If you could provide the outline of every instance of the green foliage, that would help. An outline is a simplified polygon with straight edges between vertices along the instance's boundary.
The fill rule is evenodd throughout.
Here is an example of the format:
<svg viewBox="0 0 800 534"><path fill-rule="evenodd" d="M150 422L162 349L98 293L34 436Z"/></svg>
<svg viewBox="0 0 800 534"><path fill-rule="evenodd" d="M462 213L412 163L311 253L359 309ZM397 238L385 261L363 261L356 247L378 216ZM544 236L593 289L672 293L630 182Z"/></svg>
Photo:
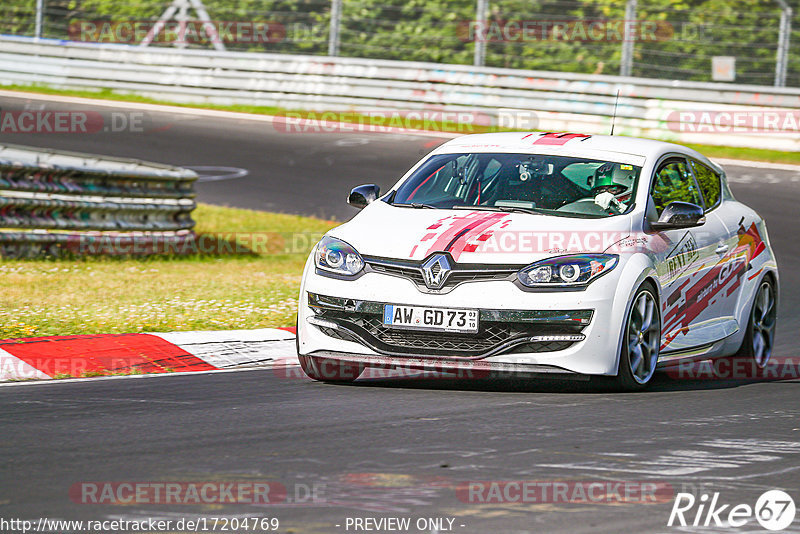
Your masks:
<svg viewBox="0 0 800 534"><path fill-rule="evenodd" d="M30 36L34 34L35 18L35 0L3 0L0 4L0 34L25 35Z"/></svg>
<svg viewBox="0 0 800 534"><path fill-rule="evenodd" d="M0 339L21 338L51 335L262 328L294 325L301 274L308 253L316 242L334 223L313 218L199 204L193 215L197 222L197 234L239 241L243 244L259 242L258 254L196 255L187 257L163 256L142 258L100 257L0 261Z"/></svg>
<svg viewBox="0 0 800 534"><path fill-rule="evenodd" d="M721 55L736 56L737 83L772 85L774 76L780 11L775 0L639 0L636 21L657 24L657 39L635 39L633 71L634 76L687 80L710 81L712 56ZM464 64L472 64L475 47L469 28L474 28L476 0L342 0L340 55L344 56ZM622 42L612 35L599 39L583 39L580 34L554 37L553 24L578 25L604 21L611 27L625 20L625 2L621 0L489 0L489 27L504 29L510 23L544 24L550 32L511 39L496 35L487 42L485 62L487 66L582 73L619 74ZM331 0L203 0L213 21L270 22L279 25L279 38L271 42L237 42L225 43L232 50L326 55L328 47ZM45 0L44 37L68 38L70 26L84 21L155 21L170 4L171 0ZM0 32L8 34L33 35L35 0L3 0L0 4ZM800 86L800 10L795 10L787 85ZM210 43L201 40L189 46L208 48ZM152 46L172 46L168 43L156 43Z"/></svg>
<svg viewBox="0 0 800 534"><path fill-rule="evenodd" d="M415 61L455 63L468 63L472 60L474 45L458 36L459 23L464 23L474 18L474 0L431 1L423 0L353 0L343 2L341 37L341 55Z"/></svg>
<svg viewBox="0 0 800 534"><path fill-rule="evenodd" d="M660 16L671 24L674 31L673 38L654 44L640 46L635 58L635 74L647 77L658 77L705 81L710 79L712 56L736 56L737 82L768 85L773 84L780 14L773 0L707 0L692 3L663 2L664 6L660 12L646 4L640 15L647 18Z"/></svg>

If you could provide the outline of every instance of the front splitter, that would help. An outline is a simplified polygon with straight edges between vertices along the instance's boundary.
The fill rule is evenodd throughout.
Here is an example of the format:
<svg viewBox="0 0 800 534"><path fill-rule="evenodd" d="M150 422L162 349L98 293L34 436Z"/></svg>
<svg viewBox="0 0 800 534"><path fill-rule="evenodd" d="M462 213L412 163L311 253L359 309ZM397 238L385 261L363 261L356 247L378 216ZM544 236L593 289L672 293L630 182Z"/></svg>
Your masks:
<svg viewBox="0 0 800 534"><path fill-rule="evenodd" d="M369 355L319 350L307 355L333 360L337 362L357 364L372 367L391 369L398 368L406 368L440 373L444 374L453 373L455 378L509 378L523 376L535 378L564 379L586 381L590 380L590 375L580 374L556 366L502 362L494 362L483 360L465 360L454 358L434 358L428 357Z"/></svg>

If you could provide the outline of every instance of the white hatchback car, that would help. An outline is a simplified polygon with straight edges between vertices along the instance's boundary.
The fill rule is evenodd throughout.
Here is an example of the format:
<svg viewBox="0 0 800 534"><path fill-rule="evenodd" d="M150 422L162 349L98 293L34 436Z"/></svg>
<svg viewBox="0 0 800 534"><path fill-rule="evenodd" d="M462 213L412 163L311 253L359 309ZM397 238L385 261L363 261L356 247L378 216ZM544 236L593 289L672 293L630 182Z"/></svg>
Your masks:
<svg viewBox="0 0 800 534"><path fill-rule="evenodd" d="M348 203L364 209L350 221L330 231L318 244L306 263L299 301L297 339L300 363L308 376L323 381L351 381L367 367L567 377L616 376L621 386L632 390L646 386L658 366L739 354L763 368L771 354L776 323L778 271L762 217L733 198L721 168L694 150L665 142L621 137L536 132L469 135L447 142L420 161L382 197L376 185L359 186L351 192Z"/></svg>

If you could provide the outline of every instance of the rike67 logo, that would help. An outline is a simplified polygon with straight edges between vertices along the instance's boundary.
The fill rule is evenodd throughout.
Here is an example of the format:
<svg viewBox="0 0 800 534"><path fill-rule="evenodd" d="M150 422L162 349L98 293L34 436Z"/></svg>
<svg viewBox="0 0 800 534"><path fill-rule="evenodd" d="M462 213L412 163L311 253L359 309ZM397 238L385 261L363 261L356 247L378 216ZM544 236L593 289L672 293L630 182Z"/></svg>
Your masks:
<svg viewBox="0 0 800 534"><path fill-rule="evenodd" d="M790 526L795 519L796 509L794 501L790 495L780 490L770 490L763 493L756 501L754 506L743 503L738 504L722 503L719 492L715 492L711 495L704 493L698 499L691 493L678 493L673 504L667 525L684 527L688 526L699 527L741 527L755 519L762 528L772 531L778 531L783 530Z"/></svg>

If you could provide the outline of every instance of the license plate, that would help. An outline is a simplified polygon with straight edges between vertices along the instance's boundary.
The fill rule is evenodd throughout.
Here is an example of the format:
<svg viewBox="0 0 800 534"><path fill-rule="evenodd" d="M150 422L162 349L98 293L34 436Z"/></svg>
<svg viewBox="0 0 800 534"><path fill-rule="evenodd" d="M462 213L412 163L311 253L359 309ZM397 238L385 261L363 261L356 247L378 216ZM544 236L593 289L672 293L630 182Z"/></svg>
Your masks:
<svg viewBox="0 0 800 534"><path fill-rule="evenodd" d="M478 310L438 308L429 307L394 305L387 304L384 308L383 324L394 327L401 327L425 330L456 332L477 333L479 324Z"/></svg>

